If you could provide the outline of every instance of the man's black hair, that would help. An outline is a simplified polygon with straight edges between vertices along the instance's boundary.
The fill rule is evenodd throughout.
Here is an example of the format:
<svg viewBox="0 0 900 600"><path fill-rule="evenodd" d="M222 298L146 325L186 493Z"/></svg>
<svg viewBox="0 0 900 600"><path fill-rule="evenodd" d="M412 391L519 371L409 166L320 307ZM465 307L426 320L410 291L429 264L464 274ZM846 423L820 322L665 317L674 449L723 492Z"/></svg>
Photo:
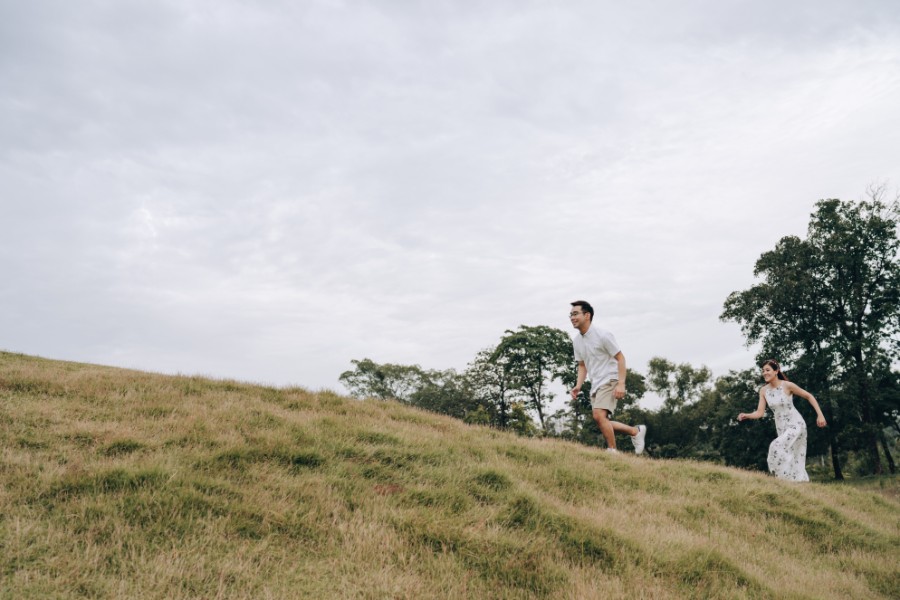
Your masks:
<svg viewBox="0 0 900 600"><path fill-rule="evenodd" d="M577 306L585 313L590 314L591 322L593 321L594 311L593 307L586 301L582 300L578 300L570 303L572 307Z"/></svg>

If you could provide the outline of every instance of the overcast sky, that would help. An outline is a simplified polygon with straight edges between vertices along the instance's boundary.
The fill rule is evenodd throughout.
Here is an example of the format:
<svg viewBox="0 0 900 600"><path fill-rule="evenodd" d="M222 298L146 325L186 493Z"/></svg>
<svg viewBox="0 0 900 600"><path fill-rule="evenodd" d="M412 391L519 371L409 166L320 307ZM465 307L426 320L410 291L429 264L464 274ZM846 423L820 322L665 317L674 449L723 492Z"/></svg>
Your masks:
<svg viewBox="0 0 900 600"><path fill-rule="evenodd" d="M718 320L728 293L754 285L753 262L785 235L804 235L817 199L861 199L870 184L900 185L900 2L885 0L615 2L271 1L0 0L0 349L58 359L344 392L337 379L353 358L458 370L518 325L549 325L569 331L569 301L583 298L595 304L598 324L614 331L631 367L644 371L651 356L710 367L716 376L754 365L737 325Z"/></svg>

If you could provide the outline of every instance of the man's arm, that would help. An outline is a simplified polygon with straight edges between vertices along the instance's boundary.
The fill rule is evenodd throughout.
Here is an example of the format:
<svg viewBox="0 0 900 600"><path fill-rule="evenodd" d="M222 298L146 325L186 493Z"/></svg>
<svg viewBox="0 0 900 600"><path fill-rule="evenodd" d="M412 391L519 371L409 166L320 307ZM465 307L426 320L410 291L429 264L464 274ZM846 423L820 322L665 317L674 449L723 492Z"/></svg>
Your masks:
<svg viewBox="0 0 900 600"><path fill-rule="evenodd" d="M626 389L626 376L627 374L625 356L620 350L614 357L618 365L618 381L614 393L615 398L620 399L624 397Z"/></svg>
<svg viewBox="0 0 900 600"><path fill-rule="evenodd" d="M578 374L576 386L571 391L572 398L575 400L580 392L584 382L586 378L587 372L585 364L583 361L579 361L577 369L578 370Z"/></svg>

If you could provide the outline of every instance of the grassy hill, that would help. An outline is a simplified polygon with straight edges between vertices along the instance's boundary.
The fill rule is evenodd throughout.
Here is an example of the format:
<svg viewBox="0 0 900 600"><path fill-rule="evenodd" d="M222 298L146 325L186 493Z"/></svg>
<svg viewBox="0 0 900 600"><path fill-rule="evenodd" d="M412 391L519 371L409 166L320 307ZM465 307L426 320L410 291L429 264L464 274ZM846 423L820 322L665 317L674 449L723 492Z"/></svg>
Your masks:
<svg viewBox="0 0 900 600"><path fill-rule="evenodd" d="M0 598L817 598L900 598L900 508L893 479L887 493L835 484L788 484L764 475L700 463L615 455L561 441L524 439L387 402L357 401L336 395L182 376L167 376L0 352Z"/></svg>

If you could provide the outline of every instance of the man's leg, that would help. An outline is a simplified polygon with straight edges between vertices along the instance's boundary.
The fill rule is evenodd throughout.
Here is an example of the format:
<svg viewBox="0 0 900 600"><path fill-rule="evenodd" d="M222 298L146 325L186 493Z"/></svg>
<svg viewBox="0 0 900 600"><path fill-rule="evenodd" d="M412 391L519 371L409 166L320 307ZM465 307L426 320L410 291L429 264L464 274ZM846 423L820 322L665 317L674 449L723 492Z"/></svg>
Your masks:
<svg viewBox="0 0 900 600"><path fill-rule="evenodd" d="M605 409L593 409L593 416L599 427L609 448L616 449L615 432L621 432L631 436L637 435L639 429L616 421L609 420L609 411Z"/></svg>
<svg viewBox="0 0 900 600"><path fill-rule="evenodd" d="M605 409L593 409L592 414L607 444L608 448L616 449L614 429L608 417L608 411Z"/></svg>

